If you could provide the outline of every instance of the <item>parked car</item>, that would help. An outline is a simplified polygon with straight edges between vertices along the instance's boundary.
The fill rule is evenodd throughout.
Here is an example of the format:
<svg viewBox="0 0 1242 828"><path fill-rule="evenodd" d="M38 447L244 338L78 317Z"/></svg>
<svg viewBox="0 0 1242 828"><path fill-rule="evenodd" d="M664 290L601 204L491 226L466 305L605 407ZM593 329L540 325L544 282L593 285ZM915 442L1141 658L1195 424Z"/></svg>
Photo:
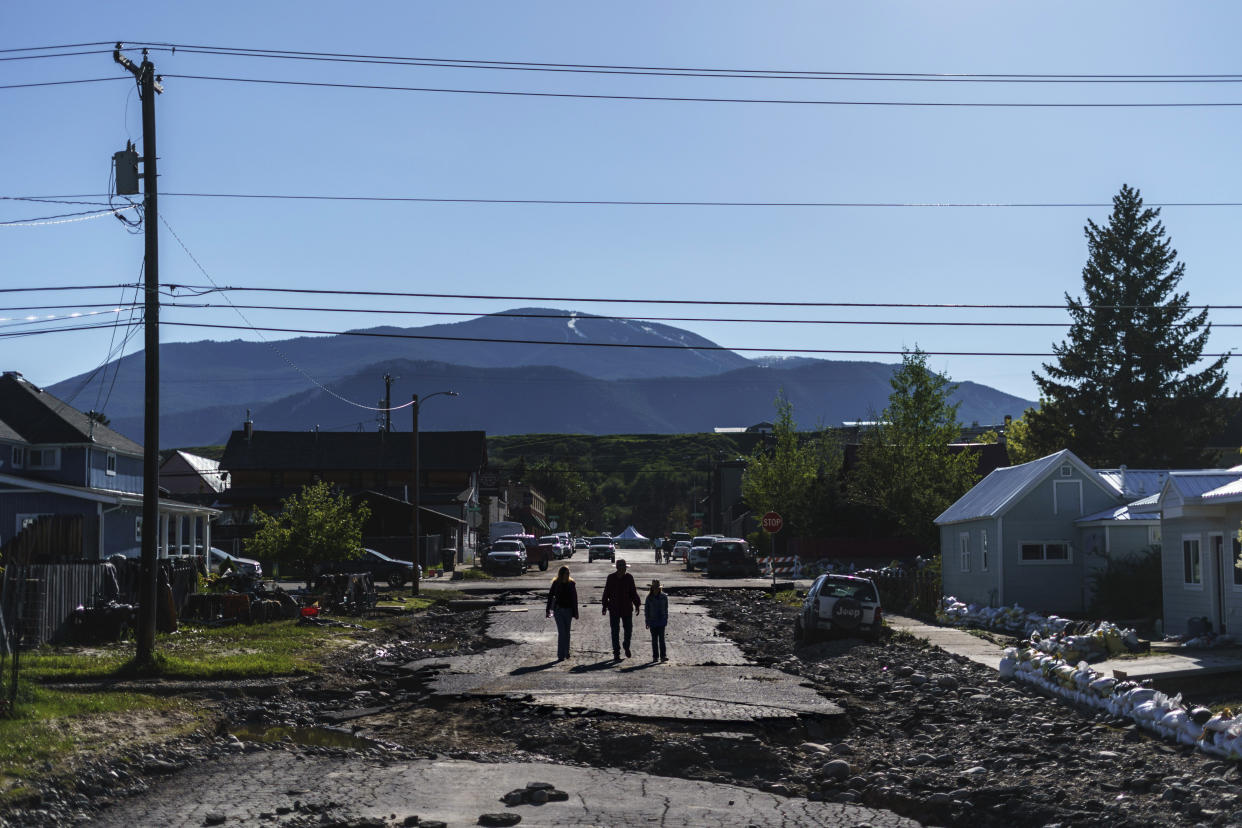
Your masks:
<svg viewBox="0 0 1242 828"><path fill-rule="evenodd" d="M211 572L221 573L230 569L239 573L262 578L262 567L259 561L252 559L235 556L216 547L210 547L208 551L207 564Z"/></svg>
<svg viewBox="0 0 1242 828"><path fill-rule="evenodd" d="M738 538L725 538L716 541L710 548L705 568L708 577L718 577L726 575L739 575L747 577L759 577L760 573L757 561L745 540Z"/></svg>
<svg viewBox="0 0 1242 828"><path fill-rule="evenodd" d="M540 546L551 546L552 559L558 560L567 558L571 555L572 547L567 546L564 539L559 535L542 536L539 540Z"/></svg>
<svg viewBox="0 0 1242 828"><path fill-rule="evenodd" d="M720 536L713 535L699 536L692 539L690 549L686 558L688 571L693 571L697 568L701 570L705 567L708 553L712 545Z"/></svg>
<svg viewBox="0 0 1242 828"><path fill-rule="evenodd" d="M528 560L526 546L522 540L502 538L493 543L485 559L485 569L499 571L512 571L518 574L524 574L528 568Z"/></svg>
<svg viewBox="0 0 1242 828"><path fill-rule="evenodd" d="M795 642L812 643L829 634L860 635L872 640L877 639L882 629L882 609L878 589L870 579L846 575L826 574L818 577L807 594L795 623Z"/></svg>
<svg viewBox="0 0 1242 828"><path fill-rule="evenodd" d="M607 536L599 536L591 539L588 548L588 562L606 558L610 561L615 561L615 544L612 538Z"/></svg>
<svg viewBox="0 0 1242 828"><path fill-rule="evenodd" d="M691 545L690 540L676 541L671 552L671 560L686 561Z"/></svg>
<svg viewBox="0 0 1242 828"><path fill-rule="evenodd" d="M364 548L361 556L354 558L320 565L317 570L321 573L328 572L359 573L364 572L370 573L374 583L386 581L391 588L397 589L414 580L414 564L410 561L400 560L383 554L374 549Z"/></svg>
<svg viewBox="0 0 1242 828"><path fill-rule="evenodd" d="M541 548L539 539L535 535L522 534L505 536L500 540L514 540L523 544L526 552L526 566L535 565L542 571L546 571L551 559L550 548Z"/></svg>

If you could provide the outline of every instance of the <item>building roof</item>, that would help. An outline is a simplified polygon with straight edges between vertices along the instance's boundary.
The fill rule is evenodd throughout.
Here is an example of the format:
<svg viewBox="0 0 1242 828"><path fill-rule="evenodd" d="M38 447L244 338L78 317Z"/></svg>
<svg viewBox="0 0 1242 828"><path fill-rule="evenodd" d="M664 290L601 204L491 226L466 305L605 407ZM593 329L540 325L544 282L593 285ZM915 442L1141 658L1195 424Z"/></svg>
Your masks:
<svg viewBox="0 0 1242 828"><path fill-rule="evenodd" d="M1242 471L1240 471L1237 478L1231 482L1206 492L1202 496L1203 500L1209 502L1229 502L1242 500Z"/></svg>
<svg viewBox="0 0 1242 828"><path fill-rule="evenodd" d="M144 503L144 496L140 494L88 487L77 486L0 473L0 490L8 486L25 490L35 490L100 503L122 506L141 507ZM205 514L213 516L219 514L218 509L197 504L163 498L158 498L159 508L166 511L185 514Z"/></svg>
<svg viewBox="0 0 1242 828"><path fill-rule="evenodd" d="M9 438L32 444L91 444L138 456L144 454L142 446L110 428L92 420L86 414L31 383L16 372L9 371L0 376L0 419L6 432L15 436Z"/></svg>
<svg viewBox="0 0 1242 828"><path fill-rule="evenodd" d="M362 469L383 470L409 470L412 462L411 432L347 432L263 431L255 430L248 439L244 431L233 431L219 465L233 473L240 470L300 470L313 471ZM419 465L422 470L475 470L486 466L486 433L482 431L422 431L419 435Z"/></svg>
<svg viewBox="0 0 1242 828"><path fill-rule="evenodd" d="M1170 473L1168 470L1132 469L1123 467L1116 469L1104 469L1096 470L1098 475L1125 498L1142 498L1152 495L1159 494Z"/></svg>
<svg viewBox="0 0 1242 828"><path fill-rule="evenodd" d="M1242 471L1215 469L1207 470L1175 471L1170 474L1166 487L1174 490L1185 500L1196 500L1212 492L1229 486L1242 478Z"/></svg>
<svg viewBox="0 0 1242 828"><path fill-rule="evenodd" d="M226 488L227 472L221 472L219 461L176 449L160 466L160 475L166 475L165 469L169 464L178 459L192 470L202 482L217 492L221 492ZM173 473L184 477L187 473Z"/></svg>
<svg viewBox="0 0 1242 828"><path fill-rule="evenodd" d="M1078 519L1074 523L1083 524L1105 521L1159 521L1161 517L1159 506L1160 495L1157 493L1133 502L1101 511Z"/></svg>
<svg viewBox="0 0 1242 828"><path fill-rule="evenodd" d="M995 469L938 517L934 523L941 525L1000 516L1015 502L1040 483L1044 478L1067 462L1077 467L1086 479L1095 480L1104 490L1116 495L1116 490L1107 484L1089 467L1069 450L1065 450L1019 465Z"/></svg>

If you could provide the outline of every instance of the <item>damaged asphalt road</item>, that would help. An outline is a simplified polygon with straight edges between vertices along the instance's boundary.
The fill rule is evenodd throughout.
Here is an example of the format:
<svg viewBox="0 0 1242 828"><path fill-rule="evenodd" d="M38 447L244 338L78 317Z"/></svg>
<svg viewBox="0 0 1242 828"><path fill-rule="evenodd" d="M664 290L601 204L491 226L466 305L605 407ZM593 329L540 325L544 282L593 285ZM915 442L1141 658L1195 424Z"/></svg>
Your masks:
<svg viewBox="0 0 1242 828"><path fill-rule="evenodd" d="M525 824L626 824L654 819L681 825L812 824L1047 825L1224 825L1238 820L1238 768L1157 742L1124 724L1093 719L997 678L996 673L900 636L876 645L846 640L792 650L792 610L747 589L673 593L668 664L642 667L648 641L639 623L631 660L603 667L608 627L587 605L575 627L574 659L550 667L554 632L540 605L514 593L492 610L437 608L393 627L372 646L352 652L314 678L296 681L266 698L237 697L222 687L204 699L221 713L220 731L171 742L140 757L85 768L70 788L47 786L37 801L0 817L15 825L146 824L158 808L161 824L400 825L409 817L473 825L484 812L523 816ZM784 692L811 705L776 715L678 715L678 710L733 710L719 687L745 686L760 707ZM550 782L570 794L567 802L505 806L500 797L531 782ZM677 701L652 706L664 691Z"/></svg>

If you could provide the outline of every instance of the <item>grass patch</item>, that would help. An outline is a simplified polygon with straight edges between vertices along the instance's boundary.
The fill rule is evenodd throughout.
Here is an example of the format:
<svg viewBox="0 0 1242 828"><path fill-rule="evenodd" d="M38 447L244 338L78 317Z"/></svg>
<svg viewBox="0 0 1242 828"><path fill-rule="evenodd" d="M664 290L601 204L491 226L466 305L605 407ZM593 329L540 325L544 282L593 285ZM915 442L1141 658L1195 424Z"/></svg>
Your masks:
<svg viewBox="0 0 1242 828"><path fill-rule="evenodd" d="M127 678L142 675L156 675L168 678L197 679L239 679L311 674L317 671L322 658L337 648L352 644L360 633L358 629L304 625L290 619L263 624L211 628L184 626L175 634L156 636L154 669L136 670L132 662L133 644L113 644L97 647L43 648L21 655L21 676L35 682L60 682ZM381 621L363 619L349 622L366 630L381 626Z"/></svg>
<svg viewBox="0 0 1242 828"><path fill-rule="evenodd" d="M803 603L803 597L795 590L787 590L776 592L772 599L777 603L793 607L801 607Z"/></svg>
<svg viewBox="0 0 1242 828"><path fill-rule="evenodd" d="M495 580L494 576L486 572L483 569L469 568L459 570L462 580Z"/></svg>
<svg viewBox="0 0 1242 828"><path fill-rule="evenodd" d="M96 692L83 693L51 689L23 680L19 682L16 708L13 717L0 719L0 803L17 800L31 791L23 782L37 777L70 772L73 763L83 755L97 750L114 748L136 740L165 738L189 732L204 723L205 713L188 702L134 693Z"/></svg>

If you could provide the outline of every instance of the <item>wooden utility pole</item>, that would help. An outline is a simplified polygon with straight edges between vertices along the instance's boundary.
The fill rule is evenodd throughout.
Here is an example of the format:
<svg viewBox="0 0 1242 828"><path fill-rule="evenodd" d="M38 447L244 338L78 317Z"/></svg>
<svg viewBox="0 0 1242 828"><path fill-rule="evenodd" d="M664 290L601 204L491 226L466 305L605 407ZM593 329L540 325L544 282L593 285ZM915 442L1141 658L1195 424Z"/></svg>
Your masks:
<svg viewBox="0 0 1242 828"><path fill-rule="evenodd" d="M420 595L420 575L421 569L419 533L420 529L419 498L419 400L418 394L412 394L412 437L411 441L412 451L412 477L410 489L413 508L412 526L413 538L413 570L412 595Z"/></svg>
<svg viewBox="0 0 1242 828"><path fill-rule="evenodd" d="M138 66L122 54L119 42L113 54L115 61L133 74L138 81L142 108L145 254L144 263L144 350L145 363L144 394L144 462L139 609L135 661L141 665L153 662L154 649L158 575L157 544L160 532L158 471L159 441L159 335L157 169L155 95L163 91L156 79L154 67L144 48L142 65Z"/></svg>

